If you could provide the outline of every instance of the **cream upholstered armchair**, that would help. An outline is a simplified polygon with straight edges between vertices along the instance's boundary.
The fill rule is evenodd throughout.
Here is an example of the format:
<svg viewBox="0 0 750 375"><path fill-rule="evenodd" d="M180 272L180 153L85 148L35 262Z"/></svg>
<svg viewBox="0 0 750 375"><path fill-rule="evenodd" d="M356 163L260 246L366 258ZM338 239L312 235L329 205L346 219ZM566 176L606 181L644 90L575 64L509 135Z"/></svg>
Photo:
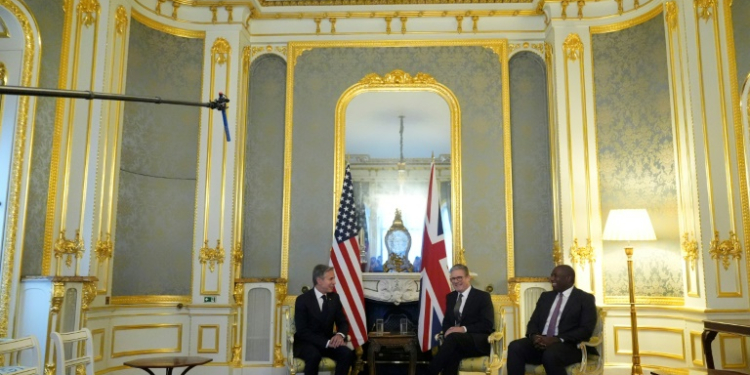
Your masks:
<svg viewBox="0 0 750 375"><path fill-rule="evenodd" d="M601 307L597 307L597 323L591 338L588 341L579 343L579 348L581 348L582 354L581 362L567 366L566 371L568 375L599 375L603 374L603 364L604 360L603 355L603 311ZM526 365L526 374L531 375L546 375L543 365ZM587 347L593 347L597 349L598 354L590 353Z"/></svg>
<svg viewBox="0 0 750 375"><path fill-rule="evenodd" d="M302 359L294 357L293 347L294 341L294 335L296 331L294 319L294 307L290 307L285 313L287 355L287 365L290 375L294 375L305 371L305 364ZM319 371L327 371L334 372L337 363L332 359L327 357L323 357L320 363ZM347 337L347 342L349 341Z"/></svg>
<svg viewBox="0 0 750 375"><path fill-rule="evenodd" d="M486 356L466 358L462 360L459 366L459 371L466 372L482 372L488 375L495 374L499 374L504 362L504 350L506 345L505 340L505 326L503 309L500 303L493 300L493 304L495 324L495 330L488 338L491 349L490 355ZM441 333L436 336L441 345L443 337Z"/></svg>

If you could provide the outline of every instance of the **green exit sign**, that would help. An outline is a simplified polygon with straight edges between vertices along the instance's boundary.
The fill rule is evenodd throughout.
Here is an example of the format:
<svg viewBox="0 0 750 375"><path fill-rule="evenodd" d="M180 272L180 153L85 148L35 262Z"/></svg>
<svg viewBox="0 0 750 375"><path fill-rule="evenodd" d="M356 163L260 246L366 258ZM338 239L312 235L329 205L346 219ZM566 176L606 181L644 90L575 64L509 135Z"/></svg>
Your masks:
<svg viewBox="0 0 750 375"><path fill-rule="evenodd" d="M205 296L204 299L204 303L215 303L216 301L216 297L214 296Z"/></svg>

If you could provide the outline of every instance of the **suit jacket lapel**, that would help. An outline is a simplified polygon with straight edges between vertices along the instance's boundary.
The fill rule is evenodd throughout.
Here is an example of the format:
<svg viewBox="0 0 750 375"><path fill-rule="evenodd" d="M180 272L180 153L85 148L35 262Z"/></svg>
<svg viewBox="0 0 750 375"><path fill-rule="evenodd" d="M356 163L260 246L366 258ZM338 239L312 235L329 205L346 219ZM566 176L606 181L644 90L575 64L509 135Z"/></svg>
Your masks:
<svg viewBox="0 0 750 375"><path fill-rule="evenodd" d="M561 313L559 318L559 322L562 322L564 318L566 318L572 306L576 303L579 296L577 292L577 289L574 287L566 303L565 307Z"/></svg>

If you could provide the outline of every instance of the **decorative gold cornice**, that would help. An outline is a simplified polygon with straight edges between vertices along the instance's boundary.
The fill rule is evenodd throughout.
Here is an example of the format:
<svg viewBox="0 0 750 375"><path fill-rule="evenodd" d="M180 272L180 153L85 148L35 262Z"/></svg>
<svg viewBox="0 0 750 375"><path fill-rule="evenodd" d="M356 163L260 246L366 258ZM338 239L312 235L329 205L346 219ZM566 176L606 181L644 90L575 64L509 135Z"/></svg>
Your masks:
<svg viewBox="0 0 750 375"><path fill-rule="evenodd" d="M113 248L114 248L110 233L107 233L104 241L98 239L96 246L94 250L97 256L97 258L100 262L106 259L112 258L113 254Z"/></svg>
<svg viewBox="0 0 750 375"><path fill-rule="evenodd" d="M622 30L641 24L650 20L658 15L663 11L663 7L658 6L647 12L634 18L625 21L602 25L595 26L591 26L590 29L591 34L598 34L605 33L614 32Z"/></svg>
<svg viewBox="0 0 750 375"><path fill-rule="evenodd" d="M562 0L561 5L561 17L563 20L567 19L567 8L569 5L569 0Z"/></svg>
<svg viewBox="0 0 750 375"><path fill-rule="evenodd" d="M128 16L127 11L124 6L120 5L117 9L115 15L115 28L116 32L120 35L124 34L127 29L128 23Z"/></svg>
<svg viewBox="0 0 750 375"><path fill-rule="evenodd" d="M432 84L437 82L431 75L425 73L419 72L413 77L409 74L399 69L397 69L383 76L381 76L376 73L370 73L358 82L367 85L392 85L415 84Z"/></svg>
<svg viewBox="0 0 750 375"><path fill-rule="evenodd" d="M80 230L76 230L75 238L67 240L65 236L65 231L60 231L60 236L55 244L54 251L55 257L58 258L58 263L65 255L65 263L69 268L72 264L72 257L74 256L79 259L83 258L84 248L84 243L80 235Z"/></svg>
<svg viewBox="0 0 750 375"><path fill-rule="evenodd" d="M709 253L712 259L716 260L721 259L724 269L728 270L730 263L730 259L734 258L738 260L741 259L742 247L738 239L736 234L732 231L729 232L729 239L722 241L719 237L719 231L715 231L714 239L710 243Z"/></svg>
<svg viewBox="0 0 750 375"><path fill-rule="evenodd" d="M192 296L174 295L144 295L140 296L112 296L109 302L113 305L142 305L165 304L170 304L174 303L185 304L192 302Z"/></svg>
<svg viewBox="0 0 750 375"><path fill-rule="evenodd" d="M699 9L699 17L703 19L706 23L713 15L712 9L713 10L716 4L715 0L695 0L695 7Z"/></svg>
<svg viewBox="0 0 750 375"><path fill-rule="evenodd" d="M698 243L691 234L687 232L683 234L683 240L681 244L684 254L683 258L690 263L691 269L695 269L696 262L699 256L699 251Z"/></svg>
<svg viewBox="0 0 750 375"><path fill-rule="evenodd" d="M312 50L312 48L301 47L297 47L291 50L293 51L291 55L292 56L288 56L291 58L292 66L295 67L298 59L304 52Z"/></svg>
<svg viewBox="0 0 750 375"><path fill-rule="evenodd" d="M563 46L565 58L569 60L574 61L582 57L583 49L583 43L581 39L578 34L572 33L564 40Z"/></svg>
<svg viewBox="0 0 750 375"><path fill-rule="evenodd" d="M462 25L464 16L463 15L459 15L455 17L457 22L457 33L462 33Z"/></svg>
<svg viewBox="0 0 750 375"><path fill-rule="evenodd" d="M555 265L556 266L564 264L564 255L562 249L558 240L555 240L553 244L552 254L553 256L553 261Z"/></svg>
<svg viewBox="0 0 750 375"><path fill-rule="evenodd" d="M83 288L81 309L86 312L89 308L91 303L93 302L97 295L97 281L91 281L83 283Z"/></svg>
<svg viewBox="0 0 750 375"><path fill-rule="evenodd" d="M200 250L199 259L201 264L205 264L208 263L210 272L214 272L216 264L223 264L224 259L225 255L225 252L222 246L219 238L217 242L216 248L208 248L208 240L205 240L203 246Z"/></svg>
<svg viewBox="0 0 750 375"><path fill-rule="evenodd" d="M539 15L545 14L544 13L545 0L539 0L539 1L535 10L535 13Z"/></svg>
<svg viewBox="0 0 750 375"><path fill-rule="evenodd" d="M677 27L678 23L678 7L675 1L669 1L665 3L666 17L667 24L670 29L673 30Z"/></svg>
<svg viewBox="0 0 750 375"><path fill-rule="evenodd" d="M191 30L174 27L166 25L141 14L134 9L132 9L131 14L132 18L148 27L171 35L188 38L193 38L204 39L207 32L200 30Z"/></svg>
<svg viewBox="0 0 750 375"><path fill-rule="evenodd" d="M336 33L336 29L335 27L337 19L335 18L329 18L329 22L331 26L330 32L331 34L335 34Z"/></svg>
<svg viewBox="0 0 750 375"><path fill-rule="evenodd" d="M583 9L585 5L585 1L583 0L579 0L577 1L578 9L578 18L580 21L583 17Z"/></svg>
<svg viewBox="0 0 750 375"><path fill-rule="evenodd" d="M394 0L304 0L259 0L260 5L264 7L285 6L336 6L359 5L400 5L415 4L423 5L428 4L432 5L447 4L470 4L491 3L495 4L510 3L532 3L534 0Z"/></svg>
<svg viewBox="0 0 750 375"><path fill-rule="evenodd" d="M213 45L211 49L212 56L214 57L216 63L220 66L227 62L229 54L231 50L230 44L226 39L222 38L217 38Z"/></svg>
<svg viewBox="0 0 750 375"><path fill-rule="evenodd" d="M86 27L90 27L97 20L100 9L100 3L96 0L81 0L77 6L77 10L82 22Z"/></svg>
<svg viewBox="0 0 750 375"><path fill-rule="evenodd" d="M406 25L407 23L408 17L400 17L401 25L401 33L404 34L406 33L407 29ZM476 33L476 20L474 23L474 30ZM477 18L478 20L478 17Z"/></svg>
<svg viewBox="0 0 750 375"><path fill-rule="evenodd" d="M594 250L591 244L591 239L589 238L587 239L587 243L585 247L579 247L577 238L575 238L573 244L570 249L571 261L574 265L583 265L587 262L591 264L595 262Z"/></svg>
<svg viewBox="0 0 750 375"><path fill-rule="evenodd" d="M615 0L618 6L618 15L622 15L624 11L623 4L623 0Z"/></svg>

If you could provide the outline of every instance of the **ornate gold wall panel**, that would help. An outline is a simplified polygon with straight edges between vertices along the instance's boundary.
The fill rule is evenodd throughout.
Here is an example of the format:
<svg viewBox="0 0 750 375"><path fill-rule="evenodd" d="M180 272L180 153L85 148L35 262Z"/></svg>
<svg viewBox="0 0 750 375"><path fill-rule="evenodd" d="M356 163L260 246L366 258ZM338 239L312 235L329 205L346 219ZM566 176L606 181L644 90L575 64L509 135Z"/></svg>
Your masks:
<svg viewBox="0 0 750 375"><path fill-rule="evenodd" d="M91 332L93 343L95 349L94 354L94 361L96 362L100 361L104 358L106 337L105 329L101 328L99 329L92 329ZM98 345L95 344L98 342Z"/></svg>
<svg viewBox="0 0 750 375"><path fill-rule="evenodd" d="M124 325L114 326L112 330L111 357L116 358L120 357L147 354L170 353L180 353L182 350L182 338L183 324L141 324L139 325ZM164 337L170 333L162 331L167 330L174 331L176 343L176 346L172 348L162 348L156 347L148 349L140 349L149 346L147 341L141 340L150 333L140 334L139 339L136 343L125 345L134 345L139 349L127 350L116 350L116 346L119 338L118 333L123 332L136 331L149 330L153 332L154 337Z"/></svg>
<svg viewBox="0 0 750 375"><path fill-rule="evenodd" d="M639 352L641 356L650 356L682 360L686 358L685 346L683 330L679 328L651 327L644 326L639 326L637 330L641 338L639 341L641 348ZM625 337L631 336L630 330L630 326L613 326L615 354L620 355L632 355L632 350L625 350L621 345L620 336ZM658 349L677 348L680 352L665 352Z"/></svg>
<svg viewBox="0 0 750 375"><path fill-rule="evenodd" d="M219 353L220 326L218 325L198 325L198 337L197 341L198 345L197 352L200 353ZM213 330L213 336L214 338L212 347L204 347L204 338L212 333L203 333L209 330Z"/></svg>
<svg viewBox="0 0 750 375"><path fill-rule="evenodd" d="M22 159L26 153L24 141L26 137L29 109L29 100L28 96L21 96L18 102L18 117L16 121L10 179L10 185L7 202L8 219L5 225L7 229L4 240L1 269L3 270L0 282L0 337L9 337L9 324L10 310L15 307L10 305L13 280L14 275L19 274L14 268L15 262L17 237L21 204L22 168L27 162ZM27 16L28 9L21 9L16 2L9 0L0 0L0 5L9 11L20 24L23 31L24 49L20 85L25 86L31 85L33 64L38 59L35 41L39 34L37 30L32 28L33 23Z"/></svg>
<svg viewBox="0 0 750 375"><path fill-rule="evenodd" d="M412 41L329 42L291 43L287 51L289 60L287 66L286 121L284 154L285 158L284 197L282 235L282 277L287 277L289 265L290 216L292 191L291 186L292 148L297 149L292 142L292 117L295 106L293 104L297 63L303 54L319 48L328 48L333 51L337 51L342 48L386 48L406 48L435 47L463 47L473 46L484 47L490 50L497 56L502 74L507 78L507 42L503 40L418 40ZM509 104L507 100L509 91L506 80L503 79L502 87L498 87L504 97L501 106L506 109L503 114L503 134L507 134L509 126L509 114L507 110ZM507 253L507 273L513 275L513 263L512 248ZM505 142L510 142L508 138L504 136L503 143L505 161L507 164L510 151ZM511 223L506 220L504 224L508 233L512 233ZM506 192L504 201L500 206L505 205L511 196L511 192ZM502 181L504 190L512 182L506 179ZM505 246L512 242L512 237L505 235ZM503 174L510 173L506 164ZM505 215L511 215L510 207ZM469 248L468 253L473 252Z"/></svg>

